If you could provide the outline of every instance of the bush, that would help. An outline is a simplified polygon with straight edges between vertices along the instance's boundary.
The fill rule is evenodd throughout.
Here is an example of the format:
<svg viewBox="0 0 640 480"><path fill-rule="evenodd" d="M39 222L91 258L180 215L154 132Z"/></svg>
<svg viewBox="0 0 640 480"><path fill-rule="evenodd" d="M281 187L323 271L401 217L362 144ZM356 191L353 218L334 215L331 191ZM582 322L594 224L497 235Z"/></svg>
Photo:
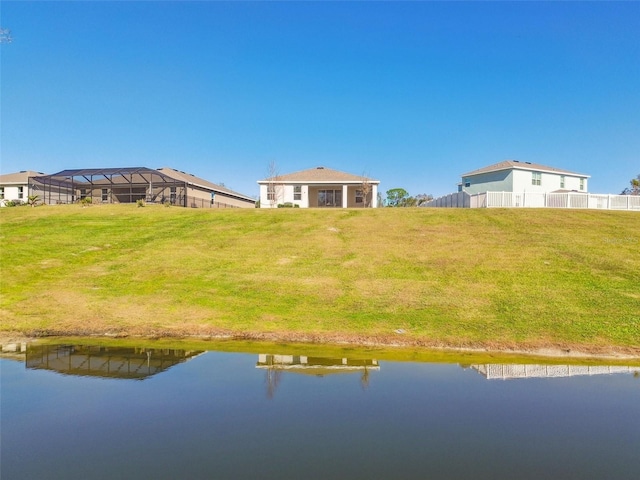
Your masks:
<svg viewBox="0 0 640 480"><path fill-rule="evenodd" d="M286 202L282 204L278 204L277 208L299 208L299 205L295 204L295 205L291 202Z"/></svg>
<svg viewBox="0 0 640 480"><path fill-rule="evenodd" d="M145 203L143 199L139 199L136 201L137 207L144 207L145 205Z"/></svg>

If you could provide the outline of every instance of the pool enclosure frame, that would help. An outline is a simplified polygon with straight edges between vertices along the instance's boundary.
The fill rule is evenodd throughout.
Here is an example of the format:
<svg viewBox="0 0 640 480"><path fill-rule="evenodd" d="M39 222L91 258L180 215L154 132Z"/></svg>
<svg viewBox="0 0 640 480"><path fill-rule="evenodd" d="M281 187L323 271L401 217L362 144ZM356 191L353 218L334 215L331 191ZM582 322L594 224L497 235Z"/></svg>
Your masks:
<svg viewBox="0 0 640 480"><path fill-rule="evenodd" d="M66 170L50 175L44 175L29 177L28 181L31 194L38 195L40 201L46 204L67 204L82 201L88 201L92 203L134 203L140 200L150 203L168 204L187 207L187 183L164 174L156 170L144 167L126 167L118 168L77 169Z"/></svg>

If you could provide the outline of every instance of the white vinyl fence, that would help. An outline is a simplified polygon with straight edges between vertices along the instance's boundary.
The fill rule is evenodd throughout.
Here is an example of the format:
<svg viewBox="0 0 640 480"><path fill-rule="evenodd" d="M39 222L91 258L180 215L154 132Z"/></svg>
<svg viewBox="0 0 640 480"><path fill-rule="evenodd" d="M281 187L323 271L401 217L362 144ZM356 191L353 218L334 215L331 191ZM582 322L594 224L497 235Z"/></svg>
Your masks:
<svg viewBox="0 0 640 480"><path fill-rule="evenodd" d="M548 193L526 192L489 192L472 195L462 192L457 192L427 202L424 206L433 207L491 208L493 207L512 208L524 207L529 208L565 208L588 209L626 210L633 210L640 211L640 196L580 193L576 192Z"/></svg>

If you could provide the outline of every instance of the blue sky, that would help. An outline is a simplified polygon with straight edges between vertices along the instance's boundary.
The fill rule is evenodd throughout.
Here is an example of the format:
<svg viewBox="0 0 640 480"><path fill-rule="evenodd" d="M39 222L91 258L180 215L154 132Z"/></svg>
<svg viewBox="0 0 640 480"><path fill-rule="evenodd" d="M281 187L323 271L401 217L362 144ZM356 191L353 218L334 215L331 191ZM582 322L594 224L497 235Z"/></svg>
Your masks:
<svg viewBox="0 0 640 480"><path fill-rule="evenodd" d="M299 2L4 2L0 3L1 25L12 30L13 43L1 45L0 168L3 173L29 169L52 173L66 168L128 166L172 166L253 196L258 192L256 181L267 176L269 163L274 160L281 174L322 165L381 180L381 191L401 186L413 195L421 193L440 195L454 191L462 173L507 159L535 162L592 175L588 190L600 193L619 193L640 171L640 2Z"/></svg>

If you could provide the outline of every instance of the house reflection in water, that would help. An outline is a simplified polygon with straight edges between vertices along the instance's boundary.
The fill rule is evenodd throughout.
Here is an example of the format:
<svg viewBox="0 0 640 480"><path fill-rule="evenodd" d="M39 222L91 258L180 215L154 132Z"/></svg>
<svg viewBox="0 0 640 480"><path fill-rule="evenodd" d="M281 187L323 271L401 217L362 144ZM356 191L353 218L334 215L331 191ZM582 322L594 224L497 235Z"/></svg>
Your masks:
<svg viewBox="0 0 640 480"><path fill-rule="evenodd" d="M162 372L175 365L186 361L204 352L182 350L93 346L71 345L28 345L26 351L26 369L43 369L69 375L141 380Z"/></svg>
<svg viewBox="0 0 640 480"><path fill-rule="evenodd" d="M580 376L628 373L640 373L640 367L620 366L591 366L569 365L546 365L524 364L486 364L482 365L472 365L470 366L488 379L501 379L505 380L509 379L530 378L546 378Z"/></svg>
<svg viewBox="0 0 640 480"><path fill-rule="evenodd" d="M362 360L358 359L317 357L298 355L287 355L259 354L256 368L266 370L267 397L272 398L281 379L282 372L288 372L323 377L327 375L351 373L360 373L360 381L363 388L367 387L369 383L369 371L380 369L377 360L371 359Z"/></svg>

